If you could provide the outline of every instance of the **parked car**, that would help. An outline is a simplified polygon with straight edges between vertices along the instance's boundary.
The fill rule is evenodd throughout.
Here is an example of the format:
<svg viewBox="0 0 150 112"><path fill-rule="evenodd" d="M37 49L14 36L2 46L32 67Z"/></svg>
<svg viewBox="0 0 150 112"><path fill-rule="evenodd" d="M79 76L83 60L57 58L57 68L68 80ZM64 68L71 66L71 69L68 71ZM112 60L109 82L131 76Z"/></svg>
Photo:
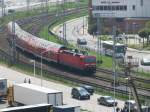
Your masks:
<svg viewBox="0 0 150 112"><path fill-rule="evenodd" d="M125 101L124 105L123 110L129 112L129 110L130 108L130 112L137 112L137 108L136 103L134 100L129 100ZM150 107L148 106L141 106L142 112L150 112Z"/></svg>
<svg viewBox="0 0 150 112"><path fill-rule="evenodd" d="M143 58L141 61L141 65L148 66L150 66L150 59L146 58Z"/></svg>
<svg viewBox="0 0 150 112"><path fill-rule="evenodd" d="M126 102L125 100L124 106L124 110L127 109L128 110L130 108L131 112L132 111L136 109L136 102L133 100L127 100ZM129 106L130 106L130 107L129 107Z"/></svg>
<svg viewBox="0 0 150 112"><path fill-rule="evenodd" d="M77 44L82 45L87 45L87 43L86 39L82 38L78 38L77 40Z"/></svg>
<svg viewBox="0 0 150 112"><path fill-rule="evenodd" d="M114 103L116 107L118 103L117 102L113 97L109 96L103 96L97 99L97 100L99 104L107 106L114 106Z"/></svg>
<svg viewBox="0 0 150 112"><path fill-rule="evenodd" d="M86 85L82 85L81 87L87 90L88 93L90 93L90 95L93 95L94 91L94 88L92 86Z"/></svg>
<svg viewBox="0 0 150 112"><path fill-rule="evenodd" d="M72 88L71 94L73 99L74 98L81 100L82 99L90 99L90 94L87 92L88 91L81 87L75 87L77 88Z"/></svg>
<svg viewBox="0 0 150 112"><path fill-rule="evenodd" d="M8 9L8 13L11 14L9 13L14 13L16 11L13 9Z"/></svg>

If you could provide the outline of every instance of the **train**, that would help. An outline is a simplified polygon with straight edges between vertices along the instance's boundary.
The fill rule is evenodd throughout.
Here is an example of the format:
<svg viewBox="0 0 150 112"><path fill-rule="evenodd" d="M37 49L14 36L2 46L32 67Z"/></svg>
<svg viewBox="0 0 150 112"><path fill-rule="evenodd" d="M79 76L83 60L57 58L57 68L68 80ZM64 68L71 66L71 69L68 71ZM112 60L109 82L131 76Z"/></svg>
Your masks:
<svg viewBox="0 0 150 112"><path fill-rule="evenodd" d="M94 56L88 55L87 53L79 51L80 50L75 49L71 49L66 47L66 46L56 43L40 38L33 35L25 31L15 22L12 22L12 21L7 24L7 28L10 35L10 40L13 41L14 36L15 38L15 47L32 54L37 57L41 58L44 60L57 63L58 64L68 66L68 68L71 68L85 72L89 72L94 73L96 72L96 57Z"/></svg>

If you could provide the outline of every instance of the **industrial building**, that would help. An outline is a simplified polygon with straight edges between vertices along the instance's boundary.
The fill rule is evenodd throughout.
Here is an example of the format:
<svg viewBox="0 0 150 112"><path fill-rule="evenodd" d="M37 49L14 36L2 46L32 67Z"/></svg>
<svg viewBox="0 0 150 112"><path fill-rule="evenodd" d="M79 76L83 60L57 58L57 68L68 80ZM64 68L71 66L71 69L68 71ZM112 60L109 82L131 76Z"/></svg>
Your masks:
<svg viewBox="0 0 150 112"><path fill-rule="evenodd" d="M119 31L124 32L134 33L138 31L145 26L145 23L149 20L150 14L149 9L150 11L150 0L91 0L89 5L90 13L95 18L105 18L104 24L108 27L111 27L113 23L114 24L117 26ZM112 18L116 20L115 22L111 20L113 19Z"/></svg>

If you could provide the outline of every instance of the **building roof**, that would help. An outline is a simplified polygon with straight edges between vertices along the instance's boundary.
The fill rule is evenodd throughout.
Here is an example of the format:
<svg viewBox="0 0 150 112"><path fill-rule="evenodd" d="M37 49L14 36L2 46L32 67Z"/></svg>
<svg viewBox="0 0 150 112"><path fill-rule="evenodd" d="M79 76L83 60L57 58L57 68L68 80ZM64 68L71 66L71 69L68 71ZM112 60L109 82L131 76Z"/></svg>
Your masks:
<svg viewBox="0 0 150 112"><path fill-rule="evenodd" d="M41 92L48 93L46 94L53 93L61 93L61 91L56 90L48 88L42 87L37 85L25 83L17 84L17 83L13 85L15 85L21 87L27 88L30 89Z"/></svg>
<svg viewBox="0 0 150 112"><path fill-rule="evenodd" d="M113 45L113 41L104 41L102 42L108 44ZM124 44L116 43L117 46L119 46L123 45L124 47Z"/></svg>
<svg viewBox="0 0 150 112"><path fill-rule="evenodd" d="M63 109L68 108L79 107L81 106L69 105L61 105L63 106L58 106L55 108L62 108Z"/></svg>
<svg viewBox="0 0 150 112"><path fill-rule="evenodd" d="M47 40L40 38L37 37L21 29L19 25L16 23L15 24L15 33L18 37L19 38L23 40L24 41L25 41L30 45L35 47L44 49L49 50L56 52L59 52L57 51L63 47L65 46L52 42L51 42ZM12 22L9 22L8 24L10 29L12 29Z"/></svg>
<svg viewBox="0 0 150 112"><path fill-rule="evenodd" d="M41 104L29 105L25 106L13 107L2 109L0 111L2 112L4 112L7 111L5 112L15 110L25 109L37 107L50 106L52 105L50 104L43 104L45 103Z"/></svg>
<svg viewBox="0 0 150 112"><path fill-rule="evenodd" d="M0 78L0 80L8 80L5 78Z"/></svg>

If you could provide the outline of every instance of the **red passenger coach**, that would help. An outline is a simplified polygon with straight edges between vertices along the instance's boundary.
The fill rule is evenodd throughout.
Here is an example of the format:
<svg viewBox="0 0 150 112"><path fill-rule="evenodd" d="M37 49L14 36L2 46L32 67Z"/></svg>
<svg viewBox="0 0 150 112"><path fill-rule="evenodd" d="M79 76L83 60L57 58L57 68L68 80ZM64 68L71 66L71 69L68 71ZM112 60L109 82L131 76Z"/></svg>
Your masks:
<svg viewBox="0 0 150 112"><path fill-rule="evenodd" d="M41 57L42 54L42 58L49 61L58 62L59 50L61 50L65 48L64 46L59 44L48 41L37 37L21 29L19 25L18 27L18 24L10 22L9 24L8 22L8 26L7 26L10 33L13 34L12 31L12 25L15 24L15 28L16 42L16 47L17 47L23 50L33 54L34 55L38 57Z"/></svg>
<svg viewBox="0 0 150 112"><path fill-rule="evenodd" d="M86 55L83 53L76 50L70 50L65 47L65 46L55 43L39 38L21 29L19 25L15 23L15 34L16 44L15 46L38 57L41 57L42 55L42 59L46 59L44 60L55 62L59 64L69 66L69 67L84 71L96 72L96 57L94 56L90 56ZM12 31L12 22L9 22L7 26L10 33L14 35ZM12 40L11 38L10 40Z"/></svg>

